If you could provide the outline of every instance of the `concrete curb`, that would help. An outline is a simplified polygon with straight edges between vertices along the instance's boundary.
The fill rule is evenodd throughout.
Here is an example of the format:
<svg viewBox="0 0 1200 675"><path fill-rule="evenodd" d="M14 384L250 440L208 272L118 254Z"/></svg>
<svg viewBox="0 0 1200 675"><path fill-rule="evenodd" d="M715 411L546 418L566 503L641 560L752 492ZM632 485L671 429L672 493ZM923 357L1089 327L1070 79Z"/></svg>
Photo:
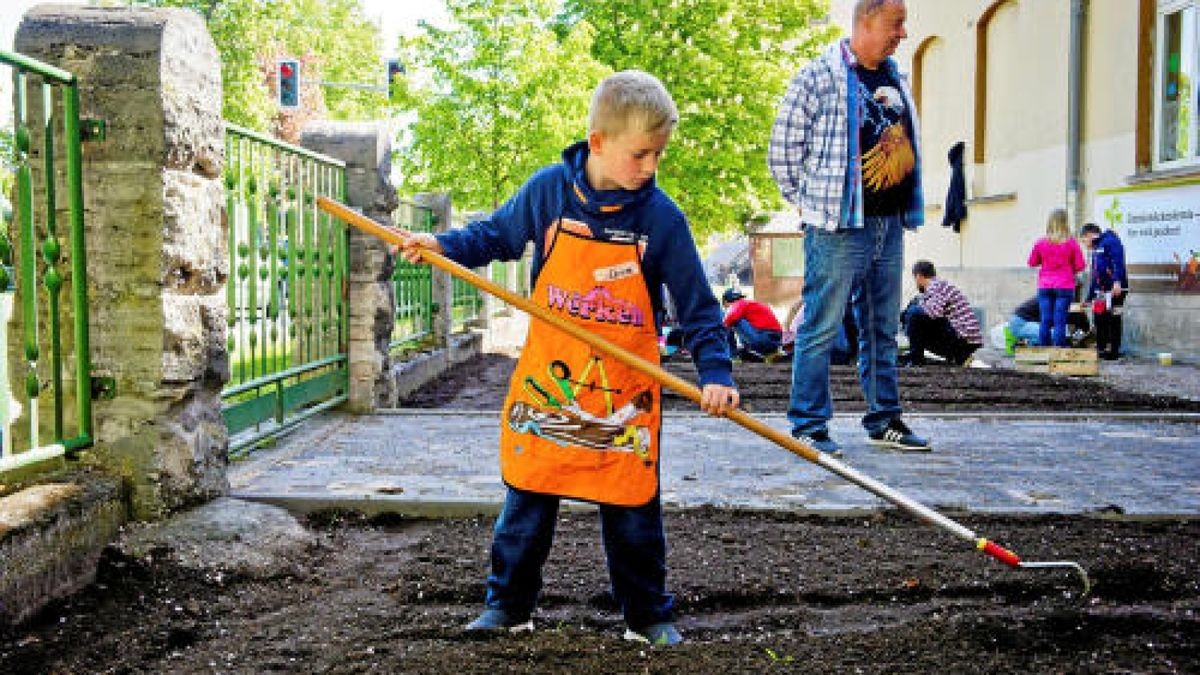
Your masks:
<svg viewBox="0 0 1200 675"><path fill-rule="evenodd" d="M369 517L385 514L414 519L452 519L497 516L502 508L503 501L463 500L427 500L368 495L332 496L326 493L252 494L234 494L230 498L277 506L299 517L328 510L344 510L357 512ZM1069 516L1075 518L1125 522L1156 522L1169 521L1190 522L1200 520L1200 515L1192 514L1142 512L1129 514L1102 510L1086 511L1056 511L1009 509L964 509L960 507L942 507L934 505L936 511L957 520L973 517L1012 516L1034 518L1052 516ZM798 517L849 518L873 517L883 512L911 518L897 507L855 507L781 508L777 507L704 505L700 506L664 503L663 510L667 513L714 509L754 513L784 513ZM559 508L564 512L583 513L594 511L597 507L591 504L564 500Z"/></svg>

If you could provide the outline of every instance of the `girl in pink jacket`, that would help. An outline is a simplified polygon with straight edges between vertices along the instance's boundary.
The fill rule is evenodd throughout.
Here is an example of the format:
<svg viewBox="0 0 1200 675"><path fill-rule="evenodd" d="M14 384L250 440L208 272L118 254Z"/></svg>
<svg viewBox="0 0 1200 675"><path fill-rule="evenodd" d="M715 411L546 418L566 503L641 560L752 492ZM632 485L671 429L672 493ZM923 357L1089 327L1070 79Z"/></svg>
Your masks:
<svg viewBox="0 0 1200 675"><path fill-rule="evenodd" d="M1066 328L1070 305L1074 298L1075 274L1084 269L1085 263L1079 243L1070 236L1066 211L1062 208L1053 210L1048 219L1045 236L1036 242L1028 258L1028 266L1039 267L1038 278L1038 294L1040 317L1039 344L1044 346L1051 344L1062 348L1068 345Z"/></svg>

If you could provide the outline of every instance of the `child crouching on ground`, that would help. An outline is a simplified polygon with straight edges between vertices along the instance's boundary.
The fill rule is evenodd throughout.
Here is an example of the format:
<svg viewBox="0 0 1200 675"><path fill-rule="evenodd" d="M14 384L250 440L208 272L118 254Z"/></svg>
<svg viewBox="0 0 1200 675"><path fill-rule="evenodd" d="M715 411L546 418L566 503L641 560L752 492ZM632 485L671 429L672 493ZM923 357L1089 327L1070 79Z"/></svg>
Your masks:
<svg viewBox="0 0 1200 675"><path fill-rule="evenodd" d="M673 100L658 79L639 71L624 71L603 80L592 97L587 139L564 150L562 163L541 169L487 219L435 236L404 231L403 257L417 263L422 247L436 251L470 268L519 257L532 240L533 302L652 362L659 362L655 322L663 284L672 296L688 349L699 372L704 411L721 416L738 406L720 308L708 284L684 214L655 183L655 172L679 117ZM683 639L672 623L673 597L666 591L666 555L659 486L661 400L658 382L537 320L533 319L502 410L500 464L508 495L495 526L484 611L467 630L530 630L561 497L598 503L612 592L624 615L627 639L672 645Z"/></svg>

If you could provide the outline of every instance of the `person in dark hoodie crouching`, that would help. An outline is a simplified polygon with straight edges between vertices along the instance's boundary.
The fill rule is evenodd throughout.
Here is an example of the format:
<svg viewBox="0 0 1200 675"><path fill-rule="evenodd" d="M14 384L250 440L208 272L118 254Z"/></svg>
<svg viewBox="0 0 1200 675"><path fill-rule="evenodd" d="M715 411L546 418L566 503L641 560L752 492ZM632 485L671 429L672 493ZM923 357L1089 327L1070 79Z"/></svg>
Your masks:
<svg viewBox="0 0 1200 675"><path fill-rule="evenodd" d="M1123 244L1116 232L1111 229L1103 232L1095 223L1087 223L1081 229L1081 238L1091 253L1090 281L1084 301L1092 306L1098 354L1102 359L1117 360L1120 354L1123 326L1122 317L1123 309L1128 293L1128 281Z"/></svg>

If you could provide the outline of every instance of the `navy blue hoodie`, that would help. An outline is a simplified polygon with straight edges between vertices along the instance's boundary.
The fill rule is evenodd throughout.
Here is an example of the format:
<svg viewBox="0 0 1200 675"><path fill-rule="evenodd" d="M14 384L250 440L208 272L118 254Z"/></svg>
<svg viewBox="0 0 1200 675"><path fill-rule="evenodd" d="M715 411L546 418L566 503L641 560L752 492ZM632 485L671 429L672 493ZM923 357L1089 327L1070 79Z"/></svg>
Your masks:
<svg viewBox="0 0 1200 675"><path fill-rule="evenodd" d="M1102 233L1095 242L1092 258L1092 266L1091 279L1086 299L1091 299L1101 292L1106 292L1111 290L1115 281L1120 283L1123 290L1128 291L1129 287L1127 275L1123 245L1118 235L1111 229Z"/></svg>
<svg viewBox="0 0 1200 675"><path fill-rule="evenodd" d="M540 169L514 195L487 218L436 236L447 257L469 268L481 267L495 260L516 260L522 255L528 242L533 241L532 274L536 280L544 259L544 233L561 216L588 223L597 239L647 242L642 267L657 318L661 313L662 297L655 290L665 286L673 302L687 349L692 355L702 384L733 386L731 362L720 307L708 284L686 218L676 204L651 180L637 190L594 190L585 178L585 167L589 151L586 142L579 142L562 151L562 163ZM602 208L620 205L620 210Z"/></svg>

